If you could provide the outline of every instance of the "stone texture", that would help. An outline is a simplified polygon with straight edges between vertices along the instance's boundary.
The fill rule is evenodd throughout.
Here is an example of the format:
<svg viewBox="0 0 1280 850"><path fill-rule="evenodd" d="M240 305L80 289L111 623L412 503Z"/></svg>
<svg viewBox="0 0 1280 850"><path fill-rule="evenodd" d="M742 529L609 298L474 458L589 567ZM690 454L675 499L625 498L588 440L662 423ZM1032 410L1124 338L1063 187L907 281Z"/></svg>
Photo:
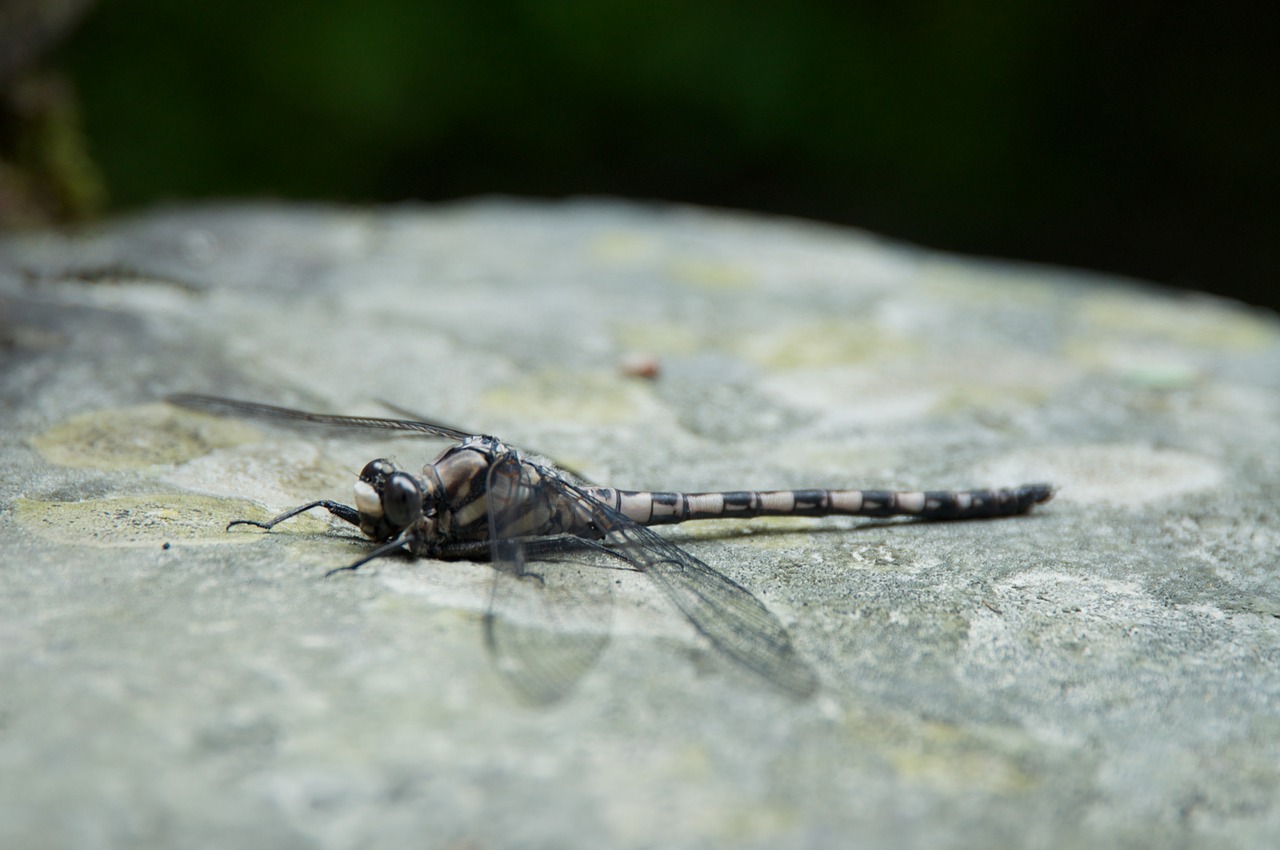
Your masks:
<svg viewBox="0 0 1280 850"><path fill-rule="evenodd" d="M707 211L603 202L532 204L495 200L441 207L368 210L243 205L160 210L82 233L6 236L0 246L0 847L814 846L1259 847L1280 837L1280 520L1280 322L1237 305L1063 271L957 258L886 243L855 231ZM521 706L488 663L479 627L491 577L488 565L385 560L355 574L320 578L368 547L321 516L262 534L222 527L320 497L348 499L352 471L382 453L414 466L438 450L432 443L304 436L168 408L159 397L189 389L337 412L386 413L380 399L539 449L604 484L690 490L796 486L953 487L1053 480L1060 494L1026 518L957 524L815 520L716 522L664 532L754 592L783 622L823 682L819 695L801 703L771 691L712 651L639 575L622 574L598 620L612 644L572 697L543 711Z"/></svg>

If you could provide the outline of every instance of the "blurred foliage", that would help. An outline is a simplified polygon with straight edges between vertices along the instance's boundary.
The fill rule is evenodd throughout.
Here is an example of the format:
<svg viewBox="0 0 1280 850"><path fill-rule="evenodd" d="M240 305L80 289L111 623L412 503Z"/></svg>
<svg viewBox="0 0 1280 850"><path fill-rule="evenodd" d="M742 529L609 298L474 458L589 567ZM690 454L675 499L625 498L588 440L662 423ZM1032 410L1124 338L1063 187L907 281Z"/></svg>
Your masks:
<svg viewBox="0 0 1280 850"><path fill-rule="evenodd" d="M42 68L40 63L49 50L67 35L94 0L0 0L0 226L39 225L93 216L102 210L106 201L103 183L87 152L74 90L62 74Z"/></svg>
<svg viewBox="0 0 1280 850"><path fill-rule="evenodd" d="M483 4L402 0L187 3L179 0L104 0L60 57L79 87L94 154L118 203L135 206L159 199L248 194L369 201L448 198L488 192L557 196L586 192L662 198L802 215L858 225L938 247L1106 268L1267 301L1280 253L1280 169L1274 160L1280 138L1275 41L1247 9L1193 4L983 0L967 4L826 2L496 0Z"/></svg>

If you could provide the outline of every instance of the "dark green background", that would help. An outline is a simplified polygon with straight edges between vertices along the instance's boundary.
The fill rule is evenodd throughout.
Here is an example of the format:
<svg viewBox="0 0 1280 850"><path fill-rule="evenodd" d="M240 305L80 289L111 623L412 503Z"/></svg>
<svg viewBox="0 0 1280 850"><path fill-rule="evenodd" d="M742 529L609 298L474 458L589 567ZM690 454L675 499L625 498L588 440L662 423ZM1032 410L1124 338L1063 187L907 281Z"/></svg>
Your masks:
<svg viewBox="0 0 1280 850"><path fill-rule="evenodd" d="M92 151L120 207L194 197L247 195L356 201L435 200L493 192L548 196L593 193L677 200L801 215L856 225L935 247L1105 269L1276 304L1280 233L1280 101L1277 39L1247 7L1188 3L1012 2L673 2L669 0L418 2L104 0L54 59L77 81Z"/></svg>

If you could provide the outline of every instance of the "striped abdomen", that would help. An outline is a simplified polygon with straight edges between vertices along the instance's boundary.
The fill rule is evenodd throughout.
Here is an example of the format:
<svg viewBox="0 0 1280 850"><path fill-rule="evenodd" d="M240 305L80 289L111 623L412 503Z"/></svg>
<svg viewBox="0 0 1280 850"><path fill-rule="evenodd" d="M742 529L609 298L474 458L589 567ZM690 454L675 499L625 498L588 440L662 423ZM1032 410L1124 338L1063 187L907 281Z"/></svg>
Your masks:
<svg viewBox="0 0 1280 850"><path fill-rule="evenodd" d="M931 520L985 518L1020 514L1053 497L1053 488L1047 484L1029 484L1013 488L955 491L926 491L904 492L873 490L836 490L814 489L771 491L739 491L712 493L687 493L628 491L609 488L583 488L588 494L643 526L716 518L749 518L761 516L793 516L816 517L839 515L871 517L910 516Z"/></svg>

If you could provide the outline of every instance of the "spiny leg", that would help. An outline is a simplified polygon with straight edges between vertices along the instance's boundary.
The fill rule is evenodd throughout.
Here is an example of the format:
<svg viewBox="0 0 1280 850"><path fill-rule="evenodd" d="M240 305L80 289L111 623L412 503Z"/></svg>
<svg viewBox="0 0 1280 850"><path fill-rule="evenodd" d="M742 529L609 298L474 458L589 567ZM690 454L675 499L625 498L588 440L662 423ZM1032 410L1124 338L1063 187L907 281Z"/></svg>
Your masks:
<svg viewBox="0 0 1280 850"><path fill-rule="evenodd" d="M463 559L468 560L487 560L490 556L490 543L486 541L476 541L449 544L440 548L433 556L445 560ZM375 559L387 556L399 551L410 551L403 536L381 545L353 563L330 570L323 576L327 578L341 572L354 571Z"/></svg>
<svg viewBox="0 0 1280 850"><path fill-rule="evenodd" d="M359 526L360 520L358 512L355 508L329 500L317 500L294 508L265 522L244 519L231 521L227 526L227 530L236 525L249 525L269 531L277 525L314 508L322 507L339 518L353 525ZM404 547L403 539L397 539L380 546L364 557L349 565L331 570L325 574L326 578L338 572L354 570L373 559Z"/></svg>
<svg viewBox="0 0 1280 850"><path fill-rule="evenodd" d="M324 578L328 578L340 572L355 571L365 564L377 558L385 556L397 551L405 550L405 542L403 537L399 537L387 543L380 545L371 552L350 564L330 570L324 574Z"/></svg>
<svg viewBox="0 0 1280 850"><path fill-rule="evenodd" d="M339 518L358 527L360 523L359 515L356 509L346 505L329 500L317 500L292 509L265 522L243 519L231 521L226 527L227 530L238 525L249 525L269 531L280 523L314 508L322 507Z"/></svg>
<svg viewBox="0 0 1280 850"><path fill-rule="evenodd" d="M491 559L491 545L488 540L449 543L432 552L431 557L447 560L466 560L481 561ZM387 556L399 551L410 551L403 536L378 547L352 564L330 570L325 574L326 578L340 572L356 570L374 559Z"/></svg>

